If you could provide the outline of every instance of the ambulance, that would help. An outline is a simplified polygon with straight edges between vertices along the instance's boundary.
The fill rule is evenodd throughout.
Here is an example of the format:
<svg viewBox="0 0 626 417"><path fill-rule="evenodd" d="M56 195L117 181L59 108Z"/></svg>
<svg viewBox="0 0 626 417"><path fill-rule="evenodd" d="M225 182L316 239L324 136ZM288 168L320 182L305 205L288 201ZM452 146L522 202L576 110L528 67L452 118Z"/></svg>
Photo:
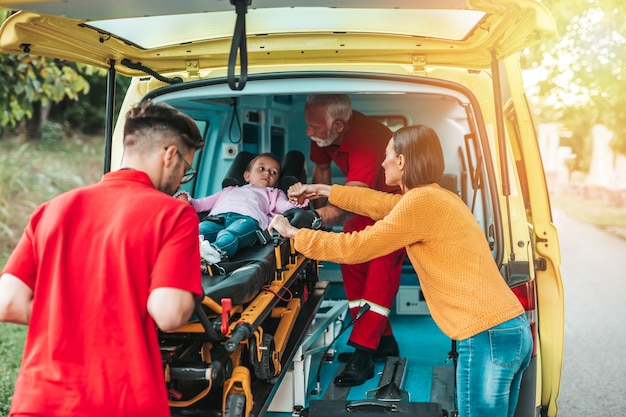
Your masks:
<svg viewBox="0 0 626 417"><path fill-rule="evenodd" d="M183 188L197 199L238 183L242 169L252 156L269 151L283 161L285 183L311 182L310 140L304 118L305 99L312 94L345 94L355 110L384 123L392 130L423 123L437 131L444 152L445 170L442 184L466 203L479 224L505 282L522 303L533 334L532 361L524 373L516 417L557 417L564 342L564 297L560 269L560 251L533 120L523 86L519 58L521 52L556 35L556 25L547 7L535 0L215 0L166 1L162 0L0 0L0 6L15 11L0 28L0 53L40 55L100 67L108 72L103 172L119 168L122 155L122 130L126 111L144 100L168 103L194 118L207 143L191 162L198 175ZM414 270L409 263L403 266L400 288L389 316L401 353L375 364L375 377L356 387L336 387L332 379L343 368L338 355L351 349L345 344L352 324L338 264L308 259L295 251L291 241L259 232L259 243L218 268L206 268L202 278L206 295L190 322L175 332L160 333L165 381L168 387L172 415L223 416L456 416L453 342L436 327ZM116 76L132 78L122 103L115 103ZM344 173L333 167L332 183L345 183Z"/></svg>

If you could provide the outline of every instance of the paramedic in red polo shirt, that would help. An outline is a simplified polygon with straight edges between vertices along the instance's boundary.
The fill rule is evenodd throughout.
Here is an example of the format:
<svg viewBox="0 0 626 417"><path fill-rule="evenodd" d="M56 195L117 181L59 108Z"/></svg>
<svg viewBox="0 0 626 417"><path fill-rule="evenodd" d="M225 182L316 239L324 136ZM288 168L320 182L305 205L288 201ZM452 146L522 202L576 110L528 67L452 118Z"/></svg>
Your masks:
<svg viewBox="0 0 626 417"><path fill-rule="evenodd" d="M385 148L393 134L384 124L353 109L348 95L317 95L307 97L304 114L308 135L311 139L310 158L315 164L311 183L331 184L331 161L346 175L346 185L369 187L380 191L395 192L400 190L386 185L381 164L385 155ZM406 251L403 249L362 264L352 265L341 265L342 276L351 314L353 318L361 306L367 302L371 308L355 323L348 344L356 349L353 355L340 355L340 360L348 356L348 361L342 373L335 378L335 384L341 386L353 386L362 384L374 375L373 360L399 355L399 349L388 320L388 316L399 287L402 262ZM317 228L342 223L344 232L357 231L375 223L370 218L346 212L332 205L325 205L312 212L295 209L284 214L297 227Z"/></svg>
<svg viewBox="0 0 626 417"><path fill-rule="evenodd" d="M158 341L157 327L164 331L173 330L186 322L192 313L195 296L202 295L201 282L197 215L191 206L171 197L183 182L192 178L195 172L190 165L195 152L203 146L203 139L192 119L169 106L147 101L127 114L124 131L124 156L120 170L108 173L96 184L65 193L45 203L35 210L21 238L0 276L0 320L28 325L23 358L10 409L10 416L122 416L169 417L170 413Z"/></svg>

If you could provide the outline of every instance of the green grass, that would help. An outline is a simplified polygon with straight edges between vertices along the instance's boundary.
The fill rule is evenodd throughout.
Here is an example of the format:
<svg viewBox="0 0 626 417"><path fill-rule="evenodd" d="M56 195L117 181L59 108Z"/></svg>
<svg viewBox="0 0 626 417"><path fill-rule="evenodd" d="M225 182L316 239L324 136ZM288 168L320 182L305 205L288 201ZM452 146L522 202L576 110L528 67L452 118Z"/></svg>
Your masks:
<svg viewBox="0 0 626 417"><path fill-rule="evenodd" d="M0 266L3 266L34 209L43 202L67 190L98 181L102 174L103 158L103 141L100 137L83 139L74 136L67 139L55 141L24 143L16 139L0 139Z"/></svg>
<svg viewBox="0 0 626 417"><path fill-rule="evenodd" d="M83 139L73 136L62 140L50 140L38 143L34 142L24 143L17 139L11 138L0 139L0 269L2 268L20 236L34 208L43 202L67 190L96 182L101 178L103 163L103 143L102 136ZM15 380L21 361L23 348L27 327L8 323L0 323L0 417L7 417Z"/></svg>
<svg viewBox="0 0 626 417"><path fill-rule="evenodd" d="M23 347L27 327L8 323L0 323L0 369L3 369L0 373L0 415L4 416L8 415L10 401L21 360Z"/></svg>

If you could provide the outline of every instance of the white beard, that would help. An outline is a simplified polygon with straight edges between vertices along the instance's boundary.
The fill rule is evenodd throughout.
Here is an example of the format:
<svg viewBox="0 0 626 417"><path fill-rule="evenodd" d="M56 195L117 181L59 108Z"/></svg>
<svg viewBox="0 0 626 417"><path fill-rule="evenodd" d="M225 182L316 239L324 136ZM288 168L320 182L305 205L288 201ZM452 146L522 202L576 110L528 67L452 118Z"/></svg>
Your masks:
<svg viewBox="0 0 626 417"><path fill-rule="evenodd" d="M309 137L320 147L326 147L332 145L337 139L339 135L337 131L329 129L328 131L327 138L323 139L322 139L315 137Z"/></svg>

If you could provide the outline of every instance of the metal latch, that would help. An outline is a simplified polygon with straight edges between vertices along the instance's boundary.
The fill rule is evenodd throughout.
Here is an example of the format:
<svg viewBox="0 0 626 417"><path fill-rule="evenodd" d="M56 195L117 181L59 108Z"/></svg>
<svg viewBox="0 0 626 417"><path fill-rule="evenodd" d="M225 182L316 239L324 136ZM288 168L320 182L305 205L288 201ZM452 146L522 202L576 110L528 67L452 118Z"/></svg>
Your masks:
<svg viewBox="0 0 626 417"><path fill-rule="evenodd" d="M547 269L547 263L546 259L542 258L537 258L535 259L534 260L534 267L535 271L546 271Z"/></svg>
<svg viewBox="0 0 626 417"><path fill-rule="evenodd" d="M424 71L426 66L426 56L424 55L413 55L412 58L412 62L413 72Z"/></svg>
<svg viewBox="0 0 626 417"><path fill-rule="evenodd" d="M200 65L198 60L190 60L185 62L186 66L186 70L190 78L198 77L199 75L199 69Z"/></svg>

